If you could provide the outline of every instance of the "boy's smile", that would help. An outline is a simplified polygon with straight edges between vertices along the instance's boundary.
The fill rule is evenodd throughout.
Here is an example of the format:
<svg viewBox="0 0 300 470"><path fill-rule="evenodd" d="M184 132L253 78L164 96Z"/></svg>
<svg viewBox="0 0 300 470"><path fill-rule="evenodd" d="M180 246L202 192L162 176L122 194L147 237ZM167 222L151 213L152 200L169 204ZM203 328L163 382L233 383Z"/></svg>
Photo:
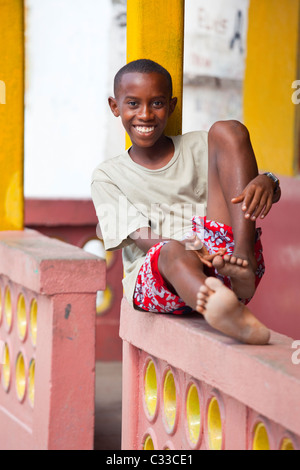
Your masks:
<svg viewBox="0 0 300 470"><path fill-rule="evenodd" d="M177 100L170 96L170 90L166 78L161 74L155 72L151 73L141 73L131 72L123 75L119 86L115 98L109 98L109 103L112 111L115 116L120 116L124 127L130 138L132 143L132 148L135 153L147 148L152 148L160 145L165 141L164 131L169 117L175 108Z"/></svg>

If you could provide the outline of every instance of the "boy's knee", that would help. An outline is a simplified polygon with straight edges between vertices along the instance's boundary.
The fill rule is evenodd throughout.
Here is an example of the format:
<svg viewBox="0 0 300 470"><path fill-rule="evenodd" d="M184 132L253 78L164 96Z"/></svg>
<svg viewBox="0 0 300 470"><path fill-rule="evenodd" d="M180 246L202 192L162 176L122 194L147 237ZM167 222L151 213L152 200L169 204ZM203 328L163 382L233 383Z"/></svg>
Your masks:
<svg viewBox="0 0 300 470"><path fill-rule="evenodd" d="M240 122L236 120L228 120L224 121L218 121L213 124L210 129L208 135L209 141L217 145L224 145L224 143L235 145L243 145L244 143L249 141L249 134L248 130L245 125Z"/></svg>
<svg viewBox="0 0 300 470"><path fill-rule="evenodd" d="M162 269L164 274L168 271L176 269L176 264L180 263L181 256L185 248L179 241L173 240L164 245L161 249L159 257L159 265Z"/></svg>
<svg viewBox="0 0 300 470"><path fill-rule="evenodd" d="M167 243L161 248L160 257L164 258L168 263L177 258L179 254L182 250L183 246L180 242L175 240L171 240L171 241Z"/></svg>

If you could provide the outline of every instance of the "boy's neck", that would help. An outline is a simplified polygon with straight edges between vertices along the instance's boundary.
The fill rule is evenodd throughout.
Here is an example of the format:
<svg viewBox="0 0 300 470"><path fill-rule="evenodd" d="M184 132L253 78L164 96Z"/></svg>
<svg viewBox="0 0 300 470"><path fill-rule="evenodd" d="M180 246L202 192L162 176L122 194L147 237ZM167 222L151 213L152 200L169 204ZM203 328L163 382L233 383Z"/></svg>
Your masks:
<svg viewBox="0 0 300 470"><path fill-rule="evenodd" d="M156 142L154 146L148 147L138 147L133 144L129 151L129 155L132 160L136 163L149 169L156 169L163 168L172 158L174 154L174 146L173 142L170 138L163 135L160 140Z"/></svg>

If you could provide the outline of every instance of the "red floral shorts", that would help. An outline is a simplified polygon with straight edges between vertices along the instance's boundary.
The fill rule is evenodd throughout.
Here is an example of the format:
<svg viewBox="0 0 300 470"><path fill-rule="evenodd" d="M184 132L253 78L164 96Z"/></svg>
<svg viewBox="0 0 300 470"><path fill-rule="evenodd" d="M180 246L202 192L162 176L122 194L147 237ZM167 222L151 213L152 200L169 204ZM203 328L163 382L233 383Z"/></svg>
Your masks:
<svg viewBox="0 0 300 470"><path fill-rule="evenodd" d="M144 310L154 312L180 314L194 311L178 296L170 291L167 286L158 269L158 260L161 248L168 240L155 245L149 250L141 267L137 279L133 299L134 304L138 307ZM221 248L226 248L226 254L232 254L234 247L234 241L231 227L214 221L207 220L206 217L198 217L196 216L192 218L193 225L192 232L196 234L207 249L210 254L216 253ZM257 265L255 287L257 287L265 271L262 246L260 238L261 234L261 228L256 229L255 254ZM207 276L212 276L220 279L227 287L232 288L230 278L220 274L213 268L204 267L204 271ZM242 303L246 304L252 299L239 299Z"/></svg>

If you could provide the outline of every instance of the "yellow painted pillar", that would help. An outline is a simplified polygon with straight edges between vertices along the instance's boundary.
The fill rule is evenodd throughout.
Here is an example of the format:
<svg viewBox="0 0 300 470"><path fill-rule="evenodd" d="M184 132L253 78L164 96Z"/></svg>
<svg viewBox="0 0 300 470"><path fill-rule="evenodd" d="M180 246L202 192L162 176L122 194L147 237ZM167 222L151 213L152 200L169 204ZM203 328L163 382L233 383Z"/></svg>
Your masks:
<svg viewBox="0 0 300 470"><path fill-rule="evenodd" d="M244 87L244 121L249 129L260 169L273 171L282 175L293 176L299 171L299 122L300 104L294 104L291 97L296 90L291 87L294 81L300 78L298 63L299 63L299 0L250 0L248 30L247 54Z"/></svg>
<svg viewBox="0 0 300 470"><path fill-rule="evenodd" d="M18 230L23 228L23 148L24 120L24 31L23 0L0 0L0 127L0 226L0 230Z"/></svg>
<svg viewBox="0 0 300 470"><path fill-rule="evenodd" d="M173 95L178 98L177 108L170 118L166 131L167 135L177 135L181 133L182 129L182 99L183 77L183 55L184 13L184 0L127 0L127 62L143 58L154 60L164 67L170 72L173 82Z"/></svg>

